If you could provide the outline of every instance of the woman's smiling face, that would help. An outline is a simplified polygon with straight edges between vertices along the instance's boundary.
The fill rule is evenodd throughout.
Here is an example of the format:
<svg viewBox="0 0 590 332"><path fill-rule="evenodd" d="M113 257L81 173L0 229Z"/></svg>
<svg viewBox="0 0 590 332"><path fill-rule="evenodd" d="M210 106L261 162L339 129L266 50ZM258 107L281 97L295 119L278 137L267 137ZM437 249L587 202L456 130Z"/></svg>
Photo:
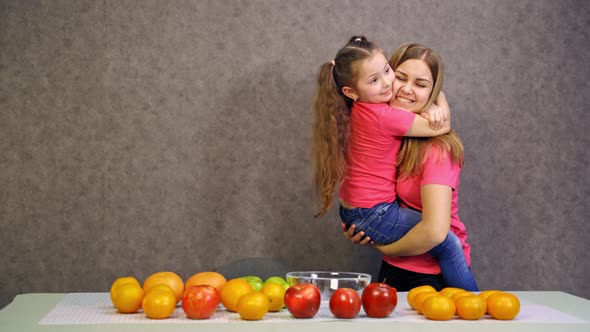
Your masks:
<svg viewBox="0 0 590 332"><path fill-rule="evenodd" d="M410 59L398 65L395 71L395 80L393 83L393 91L394 97L390 104L392 107L406 110L412 112L417 113L421 112L430 96L434 86L434 82L431 71L424 61L415 59Z"/></svg>

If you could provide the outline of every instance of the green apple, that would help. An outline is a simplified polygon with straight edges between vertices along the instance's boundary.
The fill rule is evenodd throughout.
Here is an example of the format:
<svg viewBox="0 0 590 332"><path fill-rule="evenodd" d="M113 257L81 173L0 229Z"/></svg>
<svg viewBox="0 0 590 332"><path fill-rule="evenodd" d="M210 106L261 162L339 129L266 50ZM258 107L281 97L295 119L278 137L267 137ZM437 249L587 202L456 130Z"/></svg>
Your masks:
<svg viewBox="0 0 590 332"><path fill-rule="evenodd" d="M281 277L279 276L271 276L263 283L266 284L270 282L273 282L282 285L285 289L285 290L289 288L289 285L287 281Z"/></svg>
<svg viewBox="0 0 590 332"><path fill-rule="evenodd" d="M262 289L263 285L263 281L260 277L256 276L244 276L239 278L242 279L248 282L252 287L255 292L259 292Z"/></svg>

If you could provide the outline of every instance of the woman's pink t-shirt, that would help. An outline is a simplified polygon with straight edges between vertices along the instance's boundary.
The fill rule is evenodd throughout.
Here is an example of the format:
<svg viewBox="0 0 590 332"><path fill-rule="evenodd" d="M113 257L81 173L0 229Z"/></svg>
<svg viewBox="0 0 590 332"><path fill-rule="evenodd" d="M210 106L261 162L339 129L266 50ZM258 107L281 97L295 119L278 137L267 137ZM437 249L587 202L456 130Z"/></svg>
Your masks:
<svg viewBox="0 0 590 332"><path fill-rule="evenodd" d="M470 245L466 242L467 236L465 226L460 220L458 216L458 190L460 179L461 166L452 162L448 151L436 148L431 148L428 158L425 162L422 175L414 176L397 182L396 186L397 196L401 204L422 212L421 191L421 186L429 184L434 184L447 185L453 189L452 195L451 218L450 230L461 240L467 263L470 265ZM441 273L440 267L438 263L433 257L428 254L408 257L390 257L384 256L384 260L390 264L403 269L420 273L431 274L437 274Z"/></svg>
<svg viewBox="0 0 590 332"><path fill-rule="evenodd" d="M396 178L395 160L401 146L401 139L411 127L415 117L414 113L408 112L393 108L386 104L375 104L359 102L354 102L351 109L349 142L347 160L347 170L339 191L339 197L352 206L363 208L369 208L383 202L391 202L395 200L396 196L395 184Z"/></svg>

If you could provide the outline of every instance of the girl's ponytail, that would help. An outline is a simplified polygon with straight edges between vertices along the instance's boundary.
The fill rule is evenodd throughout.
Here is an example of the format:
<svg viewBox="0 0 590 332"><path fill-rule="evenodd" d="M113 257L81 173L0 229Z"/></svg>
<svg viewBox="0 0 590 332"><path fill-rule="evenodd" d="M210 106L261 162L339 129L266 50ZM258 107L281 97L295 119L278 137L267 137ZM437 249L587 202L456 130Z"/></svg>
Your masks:
<svg viewBox="0 0 590 332"><path fill-rule="evenodd" d="M314 135L313 142L313 176L314 192L320 202L320 210L316 217L325 214L332 204L334 193L343 176L346 164L345 157L348 134L349 109L344 96L339 90L333 75L334 65L330 62L322 64L318 77L318 90L314 104L315 114L313 131Z"/></svg>

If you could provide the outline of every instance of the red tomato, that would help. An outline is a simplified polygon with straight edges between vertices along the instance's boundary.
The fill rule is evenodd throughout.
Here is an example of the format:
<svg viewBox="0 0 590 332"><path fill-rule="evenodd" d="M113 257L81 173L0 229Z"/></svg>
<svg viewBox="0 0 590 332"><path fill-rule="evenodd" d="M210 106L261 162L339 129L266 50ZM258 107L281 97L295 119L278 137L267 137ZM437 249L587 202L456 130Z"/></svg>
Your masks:
<svg viewBox="0 0 590 332"><path fill-rule="evenodd" d="M384 318L389 316L394 310L397 305L397 292L395 288L383 283L371 283L363 290L361 298L362 300L362 306L368 317L377 318Z"/></svg>
<svg viewBox="0 0 590 332"><path fill-rule="evenodd" d="M330 299L329 304L330 310L335 317L340 318L346 318L348 319L356 317L360 310L361 306L361 300L358 294L355 290L348 288L338 288L333 294Z"/></svg>
<svg viewBox="0 0 590 332"><path fill-rule="evenodd" d="M208 285L195 285L186 290L182 299L182 306L184 311L188 318L197 319L206 319L211 317L215 313L220 302L220 297L215 287Z"/></svg>
<svg viewBox="0 0 590 332"><path fill-rule="evenodd" d="M319 309L321 302L321 295L319 289L314 284L298 284L288 288L285 293L284 300L286 306L290 313L296 318L313 318Z"/></svg>

